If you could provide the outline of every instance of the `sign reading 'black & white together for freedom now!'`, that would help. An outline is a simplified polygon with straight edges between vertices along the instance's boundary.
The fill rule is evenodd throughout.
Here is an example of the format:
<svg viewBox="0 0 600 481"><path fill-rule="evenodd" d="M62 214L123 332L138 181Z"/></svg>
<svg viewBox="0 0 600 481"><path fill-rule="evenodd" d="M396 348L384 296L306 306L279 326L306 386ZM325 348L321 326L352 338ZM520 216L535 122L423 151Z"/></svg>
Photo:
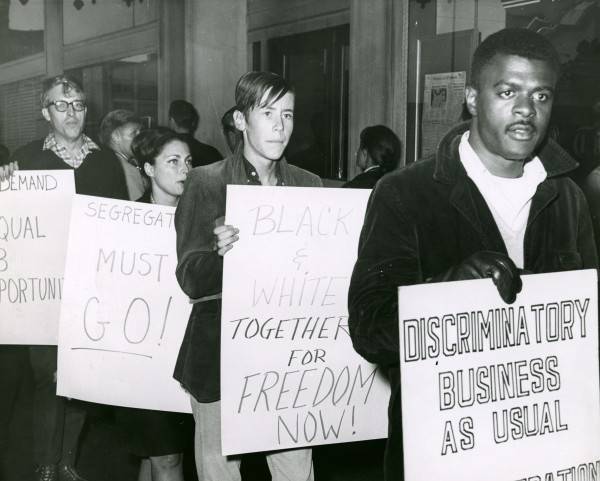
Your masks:
<svg viewBox="0 0 600 481"><path fill-rule="evenodd" d="M368 363L353 351L348 326L347 294L369 190L286 187L230 186L227 191L227 223L240 229L239 240L225 256L221 342L221 394L223 455L353 441L385 437L387 430L386 412L390 389L376 366Z"/></svg>
<svg viewBox="0 0 600 481"><path fill-rule="evenodd" d="M591 481L600 477L600 400L599 396L597 274L594 270L522 276L524 288L513 305L504 304L490 279L399 287L400 348L405 475L405 480L518 481Z"/></svg>

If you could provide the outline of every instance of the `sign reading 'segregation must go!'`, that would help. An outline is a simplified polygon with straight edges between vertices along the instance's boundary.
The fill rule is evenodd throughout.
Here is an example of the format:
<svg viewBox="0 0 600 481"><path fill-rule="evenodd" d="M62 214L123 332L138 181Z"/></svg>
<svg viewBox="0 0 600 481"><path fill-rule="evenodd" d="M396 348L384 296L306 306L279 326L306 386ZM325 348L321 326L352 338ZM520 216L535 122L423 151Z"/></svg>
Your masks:
<svg viewBox="0 0 600 481"><path fill-rule="evenodd" d="M523 289L513 305L504 304L490 279L399 287L400 346L405 474L406 481L428 479L522 481L592 480L600 477L600 399L599 395L597 277L595 270L523 276Z"/></svg>

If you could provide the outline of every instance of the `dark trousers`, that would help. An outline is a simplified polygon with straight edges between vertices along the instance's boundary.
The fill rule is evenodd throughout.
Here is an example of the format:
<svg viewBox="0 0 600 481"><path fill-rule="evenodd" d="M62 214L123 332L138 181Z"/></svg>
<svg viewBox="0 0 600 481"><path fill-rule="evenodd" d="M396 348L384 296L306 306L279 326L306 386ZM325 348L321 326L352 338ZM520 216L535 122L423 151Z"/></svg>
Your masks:
<svg viewBox="0 0 600 481"><path fill-rule="evenodd" d="M33 418L32 422L34 443L33 450L33 459L35 464L61 464L74 465L76 460L78 440L85 420L85 411L62 397L56 395L55 373L57 366L57 346L29 346L29 359L33 374L34 391L33 408Z"/></svg>
<svg viewBox="0 0 600 481"><path fill-rule="evenodd" d="M17 401L17 397L24 382L27 371L28 355L28 351L26 346L9 345L0 345L0 479L9 479L10 467L10 455L9 450L12 440L11 433L12 423L14 416Z"/></svg>
<svg viewBox="0 0 600 481"><path fill-rule="evenodd" d="M0 459L6 453L9 441L10 424L14 411L18 393L29 363L33 379L32 420L32 454L34 464L58 464L75 465L78 441L85 421L85 411L81 406L62 397L56 395L55 375L57 364L57 346L2 346L0 348ZM3 465L10 460L1 460L0 465L0 474Z"/></svg>

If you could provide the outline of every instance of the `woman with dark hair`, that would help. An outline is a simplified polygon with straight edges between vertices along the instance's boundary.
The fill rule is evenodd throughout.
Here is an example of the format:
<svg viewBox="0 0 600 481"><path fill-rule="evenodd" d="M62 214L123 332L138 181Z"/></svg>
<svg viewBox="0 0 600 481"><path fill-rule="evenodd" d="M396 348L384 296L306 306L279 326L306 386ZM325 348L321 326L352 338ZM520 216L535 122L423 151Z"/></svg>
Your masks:
<svg viewBox="0 0 600 481"><path fill-rule="evenodd" d="M191 433L187 429L191 422L191 416L177 413L128 408L117 408L116 413L120 425L125 428L132 454L143 458L140 468L138 481L183 481L183 452ZM181 136L170 129L162 127L157 127L140 132L132 141L132 151L145 176L150 180L150 187L138 202L152 203L176 207L183 188L191 161L189 146Z"/></svg>
<svg viewBox="0 0 600 481"><path fill-rule="evenodd" d="M360 144L356 154L356 161L358 168L363 172L347 183L342 187L371 189L383 175L395 169L399 162L401 155L401 142L393 131L384 125L377 125L364 128L360 135Z"/></svg>
<svg viewBox="0 0 600 481"><path fill-rule="evenodd" d="M168 128L162 127L158 127L140 132L132 142L132 151L145 176L150 179L150 189L137 201L163 205L176 206L180 196L183 192L183 188L191 163L191 156L189 146L182 136Z"/></svg>

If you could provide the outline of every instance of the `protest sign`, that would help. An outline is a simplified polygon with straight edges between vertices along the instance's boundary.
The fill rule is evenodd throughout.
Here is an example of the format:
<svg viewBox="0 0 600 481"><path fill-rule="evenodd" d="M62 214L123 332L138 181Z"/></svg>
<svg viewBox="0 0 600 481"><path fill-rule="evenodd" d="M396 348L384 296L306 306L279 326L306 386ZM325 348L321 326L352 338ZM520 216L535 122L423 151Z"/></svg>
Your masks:
<svg viewBox="0 0 600 481"><path fill-rule="evenodd" d="M63 300L60 319L58 361L58 394L83 400L130 407L187 412L191 410L188 396L171 376L190 312L189 302L178 286L175 276L176 261L174 219L174 207L163 206L76 195L74 199L69 236Z"/></svg>
<svg viewBox="0 0 600 481"><path fill-rule="evenodd" d="M239 240L225 256L224 272L221 348L222 447L224 455L379 438L387 435L387 408L389 389L377 367L368 363L353 351L348 328L347 293L368 197L368 190L285 187L227 186L226 223L240 229Z"/></svg>
<svg viewBox="0 0 600 481"><path fill-rule="evenodd" d="M600 476L600 401L599 397L597 275L595 270L522 276L523 288L513 305L504 304L490 279L399 287L400 346L405 476L406 481L429 479L509 481L592 480Z"/></svg>
<svg viewBox="0 0 600 481"><path fill-rule="evenodd" d="M61 296L63 291L64 267L71 201L75 191L73 170L52 170L48 171L18 171L0 184L0 344L56 345Z"/></svg>

